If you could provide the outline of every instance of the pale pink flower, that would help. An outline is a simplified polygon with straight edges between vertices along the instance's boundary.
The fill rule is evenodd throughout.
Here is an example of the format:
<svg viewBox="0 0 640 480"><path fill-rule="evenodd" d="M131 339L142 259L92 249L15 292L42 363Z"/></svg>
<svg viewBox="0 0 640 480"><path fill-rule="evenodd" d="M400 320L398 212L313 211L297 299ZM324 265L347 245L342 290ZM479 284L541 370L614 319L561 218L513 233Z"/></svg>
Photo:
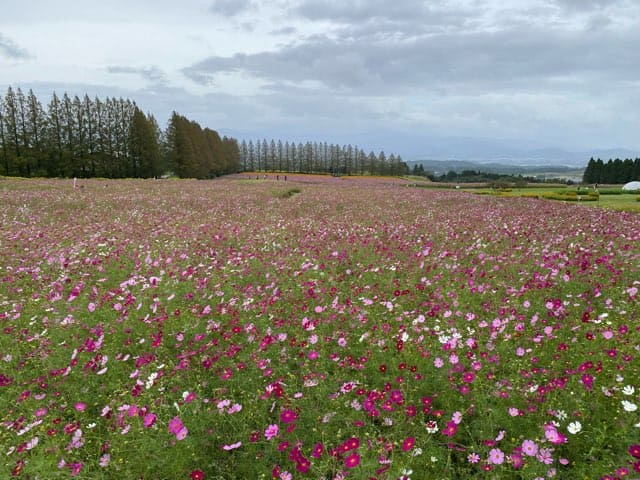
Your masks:
<svg viewBox="0 0 640 480"><path fill-rule="evenodd" d="M267 427L267 428L264 433L265 439L269 440L277 436L278 435L278 431L279 429L277 424L272 424Z"/></svg>
<svg viewBox="0 0 640 480"><path fill-rule="evenodd" d="M498 465L502 464L504 460L505 455L504 454L500 449L496 448L490 450L488 460L487 458L487 463Z"/></svg>

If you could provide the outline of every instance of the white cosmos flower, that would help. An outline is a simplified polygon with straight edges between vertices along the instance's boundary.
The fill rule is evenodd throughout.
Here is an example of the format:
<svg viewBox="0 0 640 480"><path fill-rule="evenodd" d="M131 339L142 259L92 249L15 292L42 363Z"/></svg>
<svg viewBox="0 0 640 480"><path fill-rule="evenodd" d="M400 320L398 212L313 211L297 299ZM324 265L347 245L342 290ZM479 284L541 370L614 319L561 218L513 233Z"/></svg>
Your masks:
<svg viewBox="0 0 640 480"><path fill-rule="evenodd" d="M421 448L417 447L412 450L414 451L411 451L410 455L414 457L421 455L423 452Z"/></svg>
<svg viewBox="0 0 640 480"><path fill-rule="evenodd" d="M437 423L434 421L428 421L426 425L426 428L427 432L432 434L437 432L439 428L438 427Z"/></svg>
<svg viewBox="0 0 640 480"><path fill-rule="evenodd" d="M626 400L624 400L621 402L624 410L628 412L633 412L637 410L638 408L637 404L630 402Z"/></svg>
<svg viewBox="0 0 640 480"><path fill-rule="evenodd" d="M626 385L622 390L622 393L625 395L633 395L635 391L635 389L634 387L630 385Z"/></svg>
<svg viewBox="0 0 640 480"><path fill-rule="evenodd" d="M582 430L582 426L580 422L579 421L575 421L570 423L567 428L568 432L572 434L576 434L578 433Z"/></svg>
<svg viewBox="0 0 640 480"><path fill-rule="evenodd" d="M567 417L567 415L565 411L564 410L560 410L556 412L556 417L560 420L565 420Z"/></svg>

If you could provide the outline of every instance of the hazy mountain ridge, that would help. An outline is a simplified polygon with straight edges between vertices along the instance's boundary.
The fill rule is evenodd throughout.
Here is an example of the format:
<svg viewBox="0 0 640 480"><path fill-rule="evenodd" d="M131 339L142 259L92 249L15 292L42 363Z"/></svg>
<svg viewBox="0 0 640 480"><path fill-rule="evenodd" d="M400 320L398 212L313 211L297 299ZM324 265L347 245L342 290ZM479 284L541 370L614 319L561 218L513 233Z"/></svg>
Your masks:
<svg viewBox="0 0 640 480"><path fill-rule="evenodd" d="M395 130L370 134L350 134L330 139L339 144L355 143L367 151L371 149L389 151L400 154L407 163L425 161L464 161L483 164L492 163L509 166L563 166L584 169L591 157L605 161L617 158L623 159L640 157L640 151L626 148L577 148L548 146L542 140L523 138L495 138L460 136L448 136L426 133L422 136Z"/></svg>
<svg viewBox="0 0 640 480"><path fill-rule="evenodd" d="M430 160L445 161L464 161L476 164L487 164L514 165L539 168L540 165L557 167L562 166L576 168L585 168L590 158L599 158L605 161L617 158L623 159L628 158L636 158L640 156L640 152L622 148L598 149L579 151L571 151L559 148L537 148L528 150L513 148L507 145L501 145L500 142L471 141L467 140L456 145L450 145L446 142L441 144L434 144L424 150L423 155L413 155L414 161L423 162L422 158Z"/></svg>
<svg viewBox="0 0 640 480"><path fill-rule="evenodd" d="M547 165L518 165L495 162L485 162L461 160L417 160L406 162L411 171L415 165L422 165L425 170L441 175L450 171L461 172L465 170L473 170L488 173L492 173L528 176L526 175L555 174L562 176L566 176L583 170L584 166L580 167L574 166L546 164Z"/></svg>

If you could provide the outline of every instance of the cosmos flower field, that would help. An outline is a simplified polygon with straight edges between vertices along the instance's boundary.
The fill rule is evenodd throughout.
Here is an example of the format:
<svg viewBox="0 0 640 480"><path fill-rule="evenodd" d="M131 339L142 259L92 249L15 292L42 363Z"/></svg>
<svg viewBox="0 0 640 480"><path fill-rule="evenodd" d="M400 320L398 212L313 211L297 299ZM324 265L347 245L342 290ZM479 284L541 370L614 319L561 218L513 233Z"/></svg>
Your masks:
<svg viewBox="0 0 640 480"><path fill-rule="evenodd" d="M640 478L640 215L535 199L491 197L370 182L353 183L223 179L212 181L85 181L75 191L68 180L0 180L0 478L167 479L587 479Z"/></svg>

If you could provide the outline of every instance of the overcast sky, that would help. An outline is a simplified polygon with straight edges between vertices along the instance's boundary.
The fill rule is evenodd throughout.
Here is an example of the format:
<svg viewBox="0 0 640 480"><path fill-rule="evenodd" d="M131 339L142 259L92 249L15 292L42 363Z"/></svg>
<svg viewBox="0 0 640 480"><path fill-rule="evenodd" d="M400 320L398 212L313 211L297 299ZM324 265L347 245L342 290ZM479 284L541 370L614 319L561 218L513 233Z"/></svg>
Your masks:
<svg viewBox="0 0 640 480"><path fill-rule="evenodd" d="M11 0L3 2L0 18L0 89L10 85L35 92L45 105L53 92L131 98L165 125L173 109L223 134L249 139L259 137L358 144L364 148L402 154L406 160L436 155L436 150L453 159L471 145L499 143L523 148L557 147L572 150L619 147L640 152L640 0L182 0Z"/></svg>

